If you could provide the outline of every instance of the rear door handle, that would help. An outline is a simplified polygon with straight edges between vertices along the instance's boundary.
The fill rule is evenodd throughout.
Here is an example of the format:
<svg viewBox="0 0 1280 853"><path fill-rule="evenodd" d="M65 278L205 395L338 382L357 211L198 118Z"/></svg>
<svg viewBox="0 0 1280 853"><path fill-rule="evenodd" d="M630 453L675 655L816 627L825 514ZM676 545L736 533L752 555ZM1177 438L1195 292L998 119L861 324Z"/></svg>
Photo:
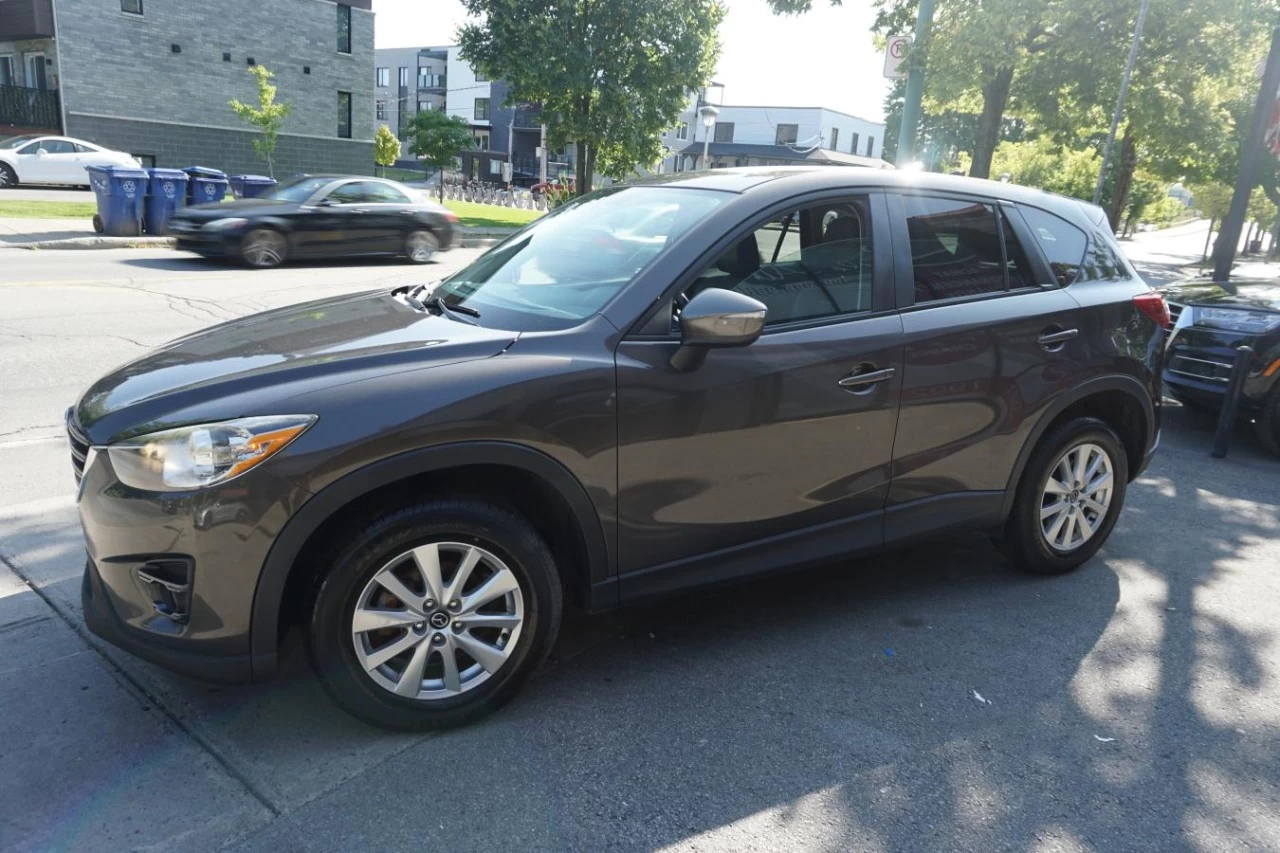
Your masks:
<svg viewBox="0 0 1280 853"><path fill-rule="evenodd" d="M1075 338L1078 336L1078 329L1073 328L1055 331L1047 331L1038 338L1038 343L1043 347L1051 351L1057 351L1063 348L1066 342Z"/></svg>
<svg viewBox="0 0 1280 853"><path fill-rule="evenodd" d="M858 373L853 373L839 380L840 387L858 389L858 392L870 390L870 386L889 380L895 375L895 367L881 369Z"/></svg>

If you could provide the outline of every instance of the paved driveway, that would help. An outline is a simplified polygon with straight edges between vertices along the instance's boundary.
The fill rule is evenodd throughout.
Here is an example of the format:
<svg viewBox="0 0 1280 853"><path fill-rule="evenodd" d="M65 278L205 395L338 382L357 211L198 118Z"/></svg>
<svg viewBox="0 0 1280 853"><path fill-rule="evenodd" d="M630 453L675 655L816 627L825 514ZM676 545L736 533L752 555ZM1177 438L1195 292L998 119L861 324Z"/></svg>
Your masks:
<svg viewBox="0 0 1280 853"><path fill-rule="evenodd" d="M594 620L573 619L547 668L509 708L477 726L436 736L390 735L353 722L328 703L289 637L282 678L258 687L214 687L178 678L99 644L82 633L78 600L82 547L72 505L69 459L57 431L60 410L92 377L150 345L221 318L299 299L438 274L395 264L331 264L256 273L150 252L89 252L9 269L22 274L0 286L0 483L0 824L0 849L455 849L584 850L1065 850L1280 849L1280 651L1274 613L1280 593L1280 461L1263 455L1244 428L1226 461L1206 456L1213 424L1170 410L1160 455L1129 493L1128 506L1105 550L1078 573L1048 580L1017 575L981 535L968 535Z"/></svg>

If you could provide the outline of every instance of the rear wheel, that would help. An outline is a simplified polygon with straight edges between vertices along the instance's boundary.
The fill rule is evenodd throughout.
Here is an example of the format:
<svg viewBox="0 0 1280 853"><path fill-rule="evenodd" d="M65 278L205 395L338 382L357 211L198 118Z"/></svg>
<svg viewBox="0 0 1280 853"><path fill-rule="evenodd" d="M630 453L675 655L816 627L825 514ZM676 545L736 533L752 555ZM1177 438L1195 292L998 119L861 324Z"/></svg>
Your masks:
<svg viewBox="0 0 1280 853"><path fill-rule="evenodd" d="M288 243L281 233L270 228L257 228L245 235L241 244L241 256L248 265L255 268L269 268L277 266L284 262L288 253Z"/></svg>
<svg viewBox="0 0 1280 853"><path fill-rule="evenodd" d="M16 173L13 168L6 164L0 163L0 189L14 188L18 186L18 179Z"/></svg>
<svg viewBox="0 0 1280 853"><path fill-rule="evenodd" d="M307 642L313 666L327 691L348 712L370 724L397 730L427 730L466 724L491 712L513 696L549 652L559 626L562 604L560 581L551 554L529 522L503 508L478 500L435 500L416 504L378 517L348 538L316 592Z"/></svg>
<svg viewBox="0 0 1280 853"><path fill-rule="evenodd" d="M1097 418L1081 417L1060 425L1042 439L1028 462L1017 491L1014 507L999 545L1020 569L1037 574L1059 574L1072 570L1092 557L1110 535L1123 504L1128 477L1128 460L1123 445L1110 426Z"/></svg>
<svg viewBox="0 0 1280 853"><path fill-rule="evenodd" d="M424 229L411 232L407 235L405 242L405 255L410 262L420 264L431 261L439 249L439 240L433 232Z"/></svg>

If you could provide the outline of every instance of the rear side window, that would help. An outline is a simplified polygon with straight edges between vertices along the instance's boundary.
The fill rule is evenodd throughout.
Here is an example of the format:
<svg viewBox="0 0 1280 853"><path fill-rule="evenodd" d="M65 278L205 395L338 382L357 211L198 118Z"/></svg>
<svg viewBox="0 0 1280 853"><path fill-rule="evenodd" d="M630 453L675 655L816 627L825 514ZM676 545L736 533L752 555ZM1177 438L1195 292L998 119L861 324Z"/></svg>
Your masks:
<svg viewBox="0 0 1280 853"><path fill-rule="evenodd" d="M1020 207L1019 209L1048 261L1059 284L1065 286L1075 281L1081 267L1087 244L1087 237L1083 231L1058 216L1033 207Z"/></svg>
<svg viewBox="0 0 1280 853"><path fill-rule="evenodd" d="M908 195L903 197L912 257L916 304L969 296L1003 292L1006 288L1006 273L996 212L991 205L968 201Z"/></svg>
<svg viewBox="0 0 1280 853"><path fill-rule="evenodd" d="M1101 226L1096 228L1090 237L1078 281L1105 280L1126 280L1133 278L1114 241L1114 237L1108 233Z"/></svg>

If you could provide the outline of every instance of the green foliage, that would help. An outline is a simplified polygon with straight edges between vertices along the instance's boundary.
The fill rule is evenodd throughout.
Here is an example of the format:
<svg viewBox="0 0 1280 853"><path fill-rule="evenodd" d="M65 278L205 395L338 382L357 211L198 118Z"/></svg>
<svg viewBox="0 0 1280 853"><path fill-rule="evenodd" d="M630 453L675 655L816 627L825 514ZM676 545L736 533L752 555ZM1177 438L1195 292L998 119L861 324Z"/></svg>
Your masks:
<svg viewBox="0 0 1280 853"><path fill-rule="evenodd" d="M693 92L708 82L720 50L715 32L726 11L720 0L632 0L625 5L597 0L566 0L552 4L539 0L463 0L471 20L457 32L463 58L493 78L503 77L511 87L507 101L540 103L552 148L572 139L578 148L577 193L590 192L593 170L619 179L639 165L651 165L663 155L658 136L675 122Z"/></svg>
<svg viewBox="0 0 1280 853"><path fill-rule="evenodd" d="M1186 212L1186 207L1178 199L1165 195L1146 208L1145 217L1140 221L1152 224L1159 228L1167 227Z"/></svg>
<svg viewBox="0 0 1280 853"><path fill-rule="evenodd" d="M1100 163L1100 155L1092 149L1071 150L1056 144L1046 136L1035 140L1001 143L994 152L991 173L994 178L1008 173L1011 182L1085 200L1090 200ZM967 153L959 157L959 166L967 172L969 163Z"/></svg>
<svg viewBox="0 0 1280 853"><path fill-rule="evenodd" d="M1246 213L1246 219L1268 228L1274 223L1277 213L1277 208L1267 196L1261 187L1255 187L1251 192Z"/></svg>
<svg viewBox="0 0 1280 853"><path fill-rule="evenodd" d="M255 80L259 104L255 106L233 99L228 103L239 118L258 129L261 137L253 140L254 151L267 163L268 177L273 177L273 159L279 131L284 119L290 113L291 107L287 102L276 102L277 88L271 81L275 75L264 66L254 65L245 69Z"/></svg>
<svg viewBox="0 0 1280 853"><path fill-rule="evenodd" d="M1227 215L1232 197L1232 191L1229 187L1217 182L1210 182L1190 187L1193 201L1191 206L1207 218L1219 222Z"/></svg>
<svg viewBox="0 0 1280 853"><path fill-rule="evenodd" d="M468 123L459 117L446 115L443 111L423 110L415 113L405 130L410 146L410 152L440 172L454 165L461 151L474 147L475 141ZM440 197L443 201L443 180L440 184Z"/></svg>
<svg viewBox="0 0 1280 853"><path fill-rule="evenodd" d="M385 167L391 166L399 159L401 151L401 143L387 125L380 125L375 133L374 142L374 159L376 164L384 169L385 175Z"/></svg>

